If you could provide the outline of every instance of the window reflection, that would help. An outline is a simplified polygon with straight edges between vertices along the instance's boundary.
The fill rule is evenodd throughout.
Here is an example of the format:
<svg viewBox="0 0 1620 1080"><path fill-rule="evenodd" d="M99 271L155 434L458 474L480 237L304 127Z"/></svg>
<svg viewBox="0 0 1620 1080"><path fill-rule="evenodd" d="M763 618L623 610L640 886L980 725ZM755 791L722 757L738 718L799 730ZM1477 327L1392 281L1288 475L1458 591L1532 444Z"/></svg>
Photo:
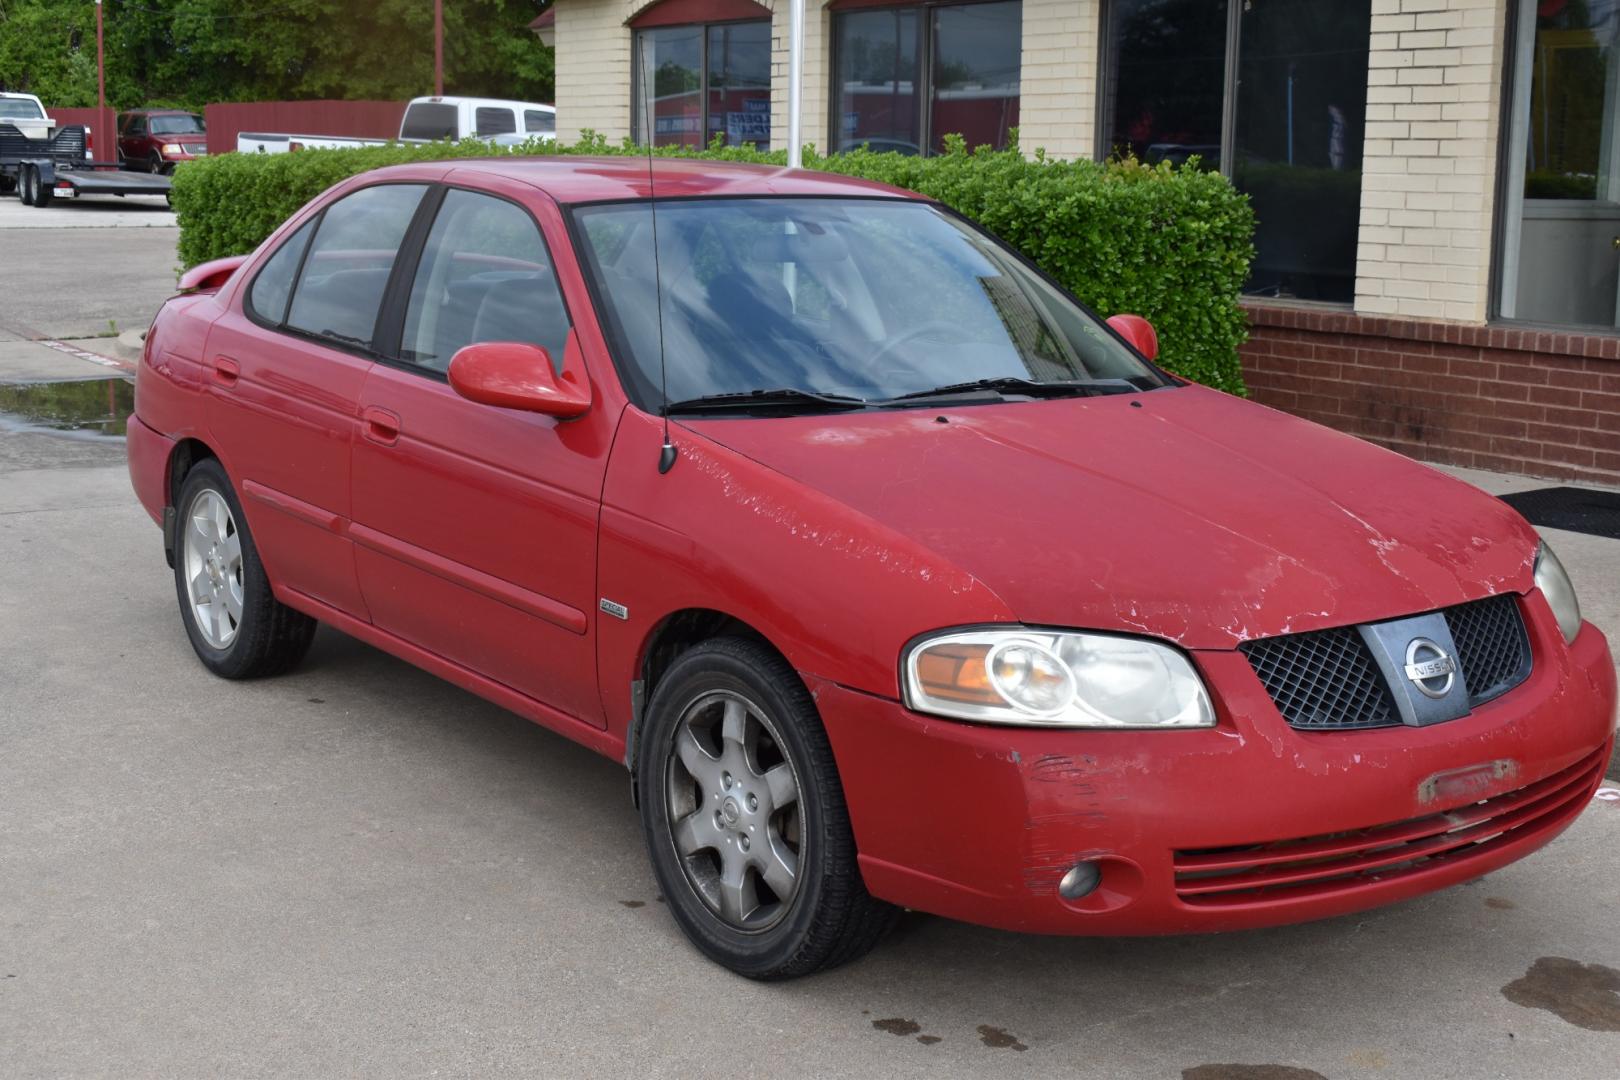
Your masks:
<svg viewBox="0 0 1620 1080"><path fill-rule="evenodd" d="M836 148L845 151L868 143L874 151L920 152L920 121L916 93L919 58L916 8L903 8L840 13L835 20L837 39Z"/></svg>
<svg viewBox="0 0 1620 1080"><path fill-rule="evenodd" d="M1226 0L1116 0L1112 9L1111 73L1111 148L1114 155L1130 155L1150 164L1167 159L1179 165L1196 155L1208 169L1220 169L1225 60L1228 15Z"/></svg>
<svg viewBox="0 0 1620 1080"><path fill-rule="evenodd" d="M770 24L766 19L728 24L661 27L637 31L637 79L632 101L633 129L639 142L647 139L644 105L649 86L652 100L652 140L654 145L700 148L721 135L728 145L768 146L770 138Z"/></svg>
<svg viewBox="0 0 1620 1080"><path fill-rule="evenodd" d="M981 145L1006 146L1011 128L1018 126L1021 38L1021 3L1008 2L934 8L932 93L930 129L934 151L941 151L945 134L962 134L969 148Z"/></svg>

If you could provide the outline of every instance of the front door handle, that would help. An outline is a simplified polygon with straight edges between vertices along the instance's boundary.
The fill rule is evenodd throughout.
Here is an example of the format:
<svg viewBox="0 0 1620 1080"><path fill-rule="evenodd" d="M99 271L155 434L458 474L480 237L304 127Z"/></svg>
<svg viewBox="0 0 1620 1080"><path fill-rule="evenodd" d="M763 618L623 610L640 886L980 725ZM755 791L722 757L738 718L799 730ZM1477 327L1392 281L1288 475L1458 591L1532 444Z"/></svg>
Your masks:
<svg viewBox="0 0 1620 1080"><path fill-rule="evenodd" d="M227 357L220 356L215 359L212 375L213 380L216 384L226 387L234 387L240 379L240 365L234 360Z"/></svg>
<svg viewBox="0 0 1620 1080"><path fill-rule="evenodd" d="M396 413L374 406L368 406L363 409L361 416L363 433L367 439L382 445L391 446L396 444L400 433L400 420Z"/></svg>

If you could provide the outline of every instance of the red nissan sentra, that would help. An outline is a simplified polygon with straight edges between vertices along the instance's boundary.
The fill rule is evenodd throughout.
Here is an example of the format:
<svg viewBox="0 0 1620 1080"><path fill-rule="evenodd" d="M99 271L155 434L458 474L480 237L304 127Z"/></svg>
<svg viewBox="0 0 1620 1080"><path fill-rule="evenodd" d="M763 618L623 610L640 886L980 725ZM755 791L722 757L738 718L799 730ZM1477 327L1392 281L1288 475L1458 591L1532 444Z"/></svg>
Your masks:
<svg viewBox="0 0 1620 1080"><path fill-rule="evenodd" d="M1008 929L1065 934L1173 933L1255 927L1354 912L1478 877L1542 847L1578 816L1602 774L1614 740L1615 678L1604 636L1585 622L1560 563L1517 512L1458 481L1382 449L1165 374L1150 326L1128 315L1104 323L1006 247L946 209L901 191L830 175L698 161L658 161L655 203L644 160L554 159L444 162L388 168L340 183L283 224L254 254L194 269L150 329L127 446L135 491L162 529L186 632L205 667L227 679L269 675L296 665L323 621L627 764L658 883L683 931L711 958L751 978L789 977L849 960L873 946L901 906Z"/></svg>

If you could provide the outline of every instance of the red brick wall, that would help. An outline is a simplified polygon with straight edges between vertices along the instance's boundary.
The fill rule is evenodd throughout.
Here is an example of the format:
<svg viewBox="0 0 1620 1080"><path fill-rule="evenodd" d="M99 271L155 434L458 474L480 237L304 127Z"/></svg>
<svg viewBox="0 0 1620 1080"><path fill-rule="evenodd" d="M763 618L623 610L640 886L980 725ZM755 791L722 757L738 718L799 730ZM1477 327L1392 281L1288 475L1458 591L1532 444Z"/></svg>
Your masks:
<svg viewBox="0 0 1620 1080"><path fill-rule="evenodd" d="M1620 337L1392 319L1253 302L1244 304L1251 323L1251 339L1241 350L1244 372L1254 400L1429 461L1558 479L1620 486Z"/></svg>

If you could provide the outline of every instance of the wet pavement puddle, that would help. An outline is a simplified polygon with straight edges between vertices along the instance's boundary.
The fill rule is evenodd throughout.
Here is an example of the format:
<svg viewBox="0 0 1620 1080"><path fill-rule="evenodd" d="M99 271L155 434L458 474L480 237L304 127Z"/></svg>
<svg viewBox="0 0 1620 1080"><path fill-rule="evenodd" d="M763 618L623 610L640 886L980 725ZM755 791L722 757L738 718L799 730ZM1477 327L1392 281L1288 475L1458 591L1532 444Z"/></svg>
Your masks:
<svg viewBox="0 0 1620 1080"><path fill-rule="evenodd" d="M119 438L125 435L128 418L134 409L134 384L127 379L116 377L67 381L0 384L0 431L27 431L90 438Z"/></svg>
<svg viewBox="0 0 1620 1080"><path fill-rule="evenodd" d="M1524 976L1504 986L1501 993L1510 1001L1525 1007L1545 1010L1578 1027L1591 1031L1620 1032L1620 971L1601 964L1588 964L1562 957L1542 957L1535 961Z"/></svg>

